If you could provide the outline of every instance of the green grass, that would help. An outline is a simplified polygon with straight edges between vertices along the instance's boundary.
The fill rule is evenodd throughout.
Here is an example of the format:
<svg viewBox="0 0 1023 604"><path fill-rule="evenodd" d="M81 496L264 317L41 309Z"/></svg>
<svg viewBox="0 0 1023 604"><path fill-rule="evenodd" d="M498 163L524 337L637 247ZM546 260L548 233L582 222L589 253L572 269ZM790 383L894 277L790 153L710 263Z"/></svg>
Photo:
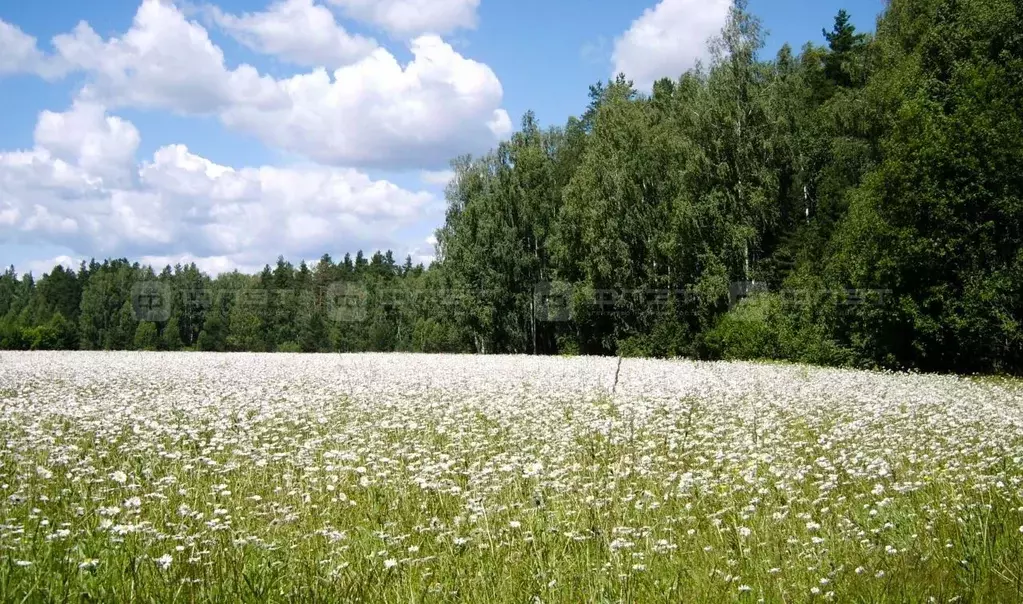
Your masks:
<svg viewBox="0 0 1023 604"><path fill-rule="evenodd" d="M801 601L810 599L812 586L840 601L946 601L955 594L969 601L1016 601L1023 597L1019 563L1023 556L1018 499L1008 501L997 492L970 492L960 519L941 511L950 501L963 500L961 486L952 480L936 482L885 507L864 507L866 485L855 483L828 493L829 509L823 513L815 503L821 493L809 483L791 490L712 489L678 500L659 482L621 473L632 457L667 455L665 446L637 448L646 438L615 443L596 437L581 439L577 462L594 488L567 496L537 491L537 481L520 476L508 481L469 519L462 496L416 488L399 463L385 485L361 487L352 474L328 490L312 475L289 477L289 464L232 468L230 455L213 454L222 472L203 470L154 455L124 456L120 441L99 444L80 434L74 441L82 455L98 461L95 475L32 481L26 505L4 505L4 562L0 567L0 592L8 602L17 595L32 601L441 601L522 602L537 597L546 602L615 601L665 602L751 600ZM111 520L140 528L123 536L101 525L100 507L122 507ZM107 469L128 466L139 487L120 485L105 478ZM417 439L444 447L436 432L393 433L388 440ZM150 492L166 493L167 499L144 498L137 513L122 508L123 501ZM756 498L758 508L788 511L780 521L756 510L742 512ZM32 461L4 457L4 469L31 468ZM821 528L810 533L800 513L815 517ZM168 553L174 560L164 571L153 560ZM184 517L177 511L183 504L204 516ZM497 438L486 447L492 452L511 445ZM229 496L215 496L214 484L228 484ZM174 476L174 488L158 489L161 478ZM47 539L60 527L70 532L67 538ZM599 507L586 504L586 496L606 501ZM616 537L633 545L612 550ZM680 469L697 453L682 453ZM99 561L94 568L78 568L90 558ZM885 544L899 548L898 554L885 553ZM802 437L812 443L815 435L808 429ZM337 530L336 541L321 532ZM751 530L744 538L736 528ZM435 517L435 528L423 523Z"/></svg>
<svg viewBox="0 0 1023 604"><path fill-rule="evenodd" d="M1023 500L1020 489L1020 441L999 432L988 440L991 418L966 418L953 430L927 418L941 409L898 405L885 409L883 421L854 408L762 404L751 422L742 409L761 403L693 396L654 405L603 396L498 406L455 400L450 393L416 392L414 405L389 396L377 410L371 402L334 397L302 405L284 397L251 405L243 395L225 396L221 406L196 407L184 393L168 395L180 408L161 401L119 417L102 405L123 385L79 389L75 397L101 405L65 413L56 388L50 415L20 398L0 403L5 446L0 451L0 600L34 602L810 602L1023 602Z"/></svg>

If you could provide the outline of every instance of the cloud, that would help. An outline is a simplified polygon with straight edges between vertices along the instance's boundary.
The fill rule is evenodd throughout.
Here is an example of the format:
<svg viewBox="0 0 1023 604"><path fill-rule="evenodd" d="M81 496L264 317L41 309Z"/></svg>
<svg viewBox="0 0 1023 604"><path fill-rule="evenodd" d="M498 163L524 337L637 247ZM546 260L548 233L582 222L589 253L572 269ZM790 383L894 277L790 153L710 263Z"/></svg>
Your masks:
<svg viewBox="0 0 1023 604"><path fill-rule="evenodd" d="M411 256L414 264L422 264L428 266L436 261L436 247L438 243L436 236L431 234L422 241L430 248L424 251L419 247L414 247L407 250L407 255Z"/></svg>
<svg viewBox="0 0 1023 604"><path fill-rule="evenodd" d="M453 170L440 170L438 171L423 171L420 175L420 180L425 184L437 187L445 187L455 178L456 174Z"/></svg>
<svg viewBox="0 0 1023 604"><path fill-rule="evenodd" d="M239 15L228 14L213 6L208 9L213 21L233 37L246 46L260 53L278 56L297 65L333 68L348 64L364 57L377 48L377 42L371 38L350 34L336 22L330 10L309 0L283 0L271 4L266 11Z"/></svg>
<svg viewBox="0 0 1023 604"><path fill-rule="evenodd" d="M53 156L80 167L87 173L101 179L106 185L123 184L130 181L133 161L141 137L134 125L119 118L106 116L102 106L82 101L76 101L70 111L59 113L44 110L40 115L35 130L34 137L38 146L49 151Z"/></svg>
<svg viewBox="0 0 1023 604"><path fill-rule="evenodd" d="M226 108L221 117L229 127L254 134L269 145L306 155L317 161L330 164L404 168L442 166L461 153L484 150L511 132L512 126L507 111L499 108L504 90L490 67L463 57L437 36L427 35L411 41L412 61L403 67L392 54L381 48L363 60L330 73L322 69L290 78L279 83L292 103L273 108L241 104Z"/></svg>
<svg viewBox="0 0 1023 604"><path fill-rule="evenodd" d="M348 17L372 24L396 36L411 36L423 33L445 34L460 28L472 29L476 27L478 19L477 12L480 0L327 0L332 4L341 8Z"/></svg>
<svg viewBox="0 0 1023 604"><path fill-rule="evenodd" d="M150 266L155 269L169 266L195 264L202 271L214 277L223 273L227 273L237 270L242 273L251 274L258 273L268 261L259 262L257 258L253 258L254 264L239 263L238 259L226 256L199 257L192 254L184 254L143 256L139 260L140 264Z"/></svg>
<svg viewBox="0 0 1023 604"><path fill-rule="evenodd" d="M66 255L61 255L56 257L42 260L31 260L25 263L24 269L18 272L25 273L31 272L35 276L39 276L50 273L58 264L66 269L78 270L80 265L81 259L74 258Z"/></svg>
<svg viewBox="0 0 1023 604"><path fill-rule="evenodd" d="M173 5L157 0L143 0L128 31L122 36L104 40L85 22L80 22L71 33L55 36L53 43L60 56L69 64L91 76L82 93L84 98L110 106L128 106L167 109L181 113L210 114L238 104L265 107L287 104L289 100L272 77L262 76L250 65L242 65L232 70L226 67L223 52L210 39L206 30L196 22L190 21Z"/></svg>
<svg viewBox="0 0 1023 604"><path fill-rule="evenodd" d="M649 90L654 81L662 77L677 78L700 60L709 57L707 45L708 40L719 33L726 22L729 10L732 4L731 0L661 0L657 5L644 11L625 33L615 40L612 58L614 69L612 76L622 72L641 89Z"/></svg>
<svg viewBox="0 0 1023 604"><path fill-rule="evenodd" d="M136 128L124 119L106 115L98 106L80 100L64 113L42 112L37 125L35 147L30 150L0 152L0 237L15 244L57 244L79 255L202 259L208 267L261 266L269 256L317 257L327 250L387 247L398 230L419 220L438 201L431 193L410 191L384 180L375 180L354 169L315 165L284 167L250 167L235 169L196 155L180 144L160 147L150 160L137 164L133 156L139 141ZM52 135L62 124L71 134L65 141Z"/></svg>
<svg viewBox="0 0 1023 604"><path fill-rule="evenodd" d="M510 133L513 127L506 111L500 107L504 91L495 73L487 65L465 58L436 35L423 35L410 42L413 60L403 66L389 51L379 47L358 61L331 72L323 68L279 80L259 73L254 67L244 64L228 69L221 49L212 43L206 30L171 4L157 0L144 0L125 35L104 40L84 22L71 33L54 37L54 45L63 61L89 74L82 98L109 107L129 106L167 109L182 114L215 114L230 128L253 135L268 145L324 163L389 168L440 168L456 155L486 150Z"/></svg>
<svg viewBox="0 0 1023 604"><path fill-rule="evenodd" d="M48 56L39 49L35 38L26 34L19 28L0 19L0 76L4 75L22 73L31 73L47 79L55 79L61 77L66 71L67 66L57 57Z"/></svg>

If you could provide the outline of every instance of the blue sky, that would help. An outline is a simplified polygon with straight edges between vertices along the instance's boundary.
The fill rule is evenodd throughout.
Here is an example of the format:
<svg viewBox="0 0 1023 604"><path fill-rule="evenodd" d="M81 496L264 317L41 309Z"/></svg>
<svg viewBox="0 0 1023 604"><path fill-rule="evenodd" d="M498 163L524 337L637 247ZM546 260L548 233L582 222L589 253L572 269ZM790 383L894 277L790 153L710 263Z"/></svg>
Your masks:
<svg viewBox="0 0 1023 604"><path fill-rule="evenodd" d="M0 8L0 262L40 274L56 261L72 264L86 257L125 256L158 264L194 260L207 270L253 269L284 254L294 261L383 247L427 261L433 252L428 237L443 219L444 170L452 155L487 150L516 126L525 110L533 109L543 124L560 124L584 108L588 86L622 69L642 86L657 76L677 76L703 54L705 37L720 28L729 0L596 1L482 0L225 0L213 4L164 0L109 0L99 3L53 0L39 3L4 3ZM859 30L872 31L882 0L817 1L750 0L749 9L760 17L769 33L766 52L773 53L784 43L818 42L839 8L847 8Z"/></svg>

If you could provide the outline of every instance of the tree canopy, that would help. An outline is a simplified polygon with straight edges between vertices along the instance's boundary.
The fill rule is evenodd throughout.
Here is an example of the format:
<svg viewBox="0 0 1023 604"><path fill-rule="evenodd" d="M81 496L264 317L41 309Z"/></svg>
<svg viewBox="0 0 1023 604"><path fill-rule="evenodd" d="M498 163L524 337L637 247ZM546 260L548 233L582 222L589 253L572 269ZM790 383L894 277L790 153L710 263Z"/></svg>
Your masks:
<svg viewBox="0 0 1023 604"><path fill-rule="evenodd" d="M1011 0L891 0L872 34L858 33L843 10L819 40L763 58L764 31L740 1L711 47L711 61L641 93L624 75L590 87L590 104L560 127L542 128L532 111L525 114L519 131L484 156L456 158L444 223L436 232L438 259L428 267L396 263L390 251L295 266L283 258L256 275L232 273L210 278L193 265L151 269L122 259L83 264L77 272L58 267L38 281L9 270L0 278L0 346L11 349L41 348L459 352L561 354L565 353L784 359L835 365L971 372L1019 372L1023 363L1023 252L1020 223L1023 212L1023 35L1017 29L1023 7ZM172 294L157 313L138 309L139 287Z"/></svg>

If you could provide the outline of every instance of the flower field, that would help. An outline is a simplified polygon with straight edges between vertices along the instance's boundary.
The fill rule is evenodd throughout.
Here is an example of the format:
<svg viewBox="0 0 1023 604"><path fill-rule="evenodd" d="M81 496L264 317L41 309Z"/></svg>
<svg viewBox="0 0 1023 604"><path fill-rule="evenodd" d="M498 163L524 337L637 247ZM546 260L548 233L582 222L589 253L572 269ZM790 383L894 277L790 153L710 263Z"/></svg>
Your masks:
<svg viewBox="0 0 1023 604"><path fill-rule="evenodd" d="M612 359L403 355L84 353L0 353L0 601L174 601L769 602L1010 602L1023 600L1023 388L1012 382L830 370L796 366Z"/></svg>

